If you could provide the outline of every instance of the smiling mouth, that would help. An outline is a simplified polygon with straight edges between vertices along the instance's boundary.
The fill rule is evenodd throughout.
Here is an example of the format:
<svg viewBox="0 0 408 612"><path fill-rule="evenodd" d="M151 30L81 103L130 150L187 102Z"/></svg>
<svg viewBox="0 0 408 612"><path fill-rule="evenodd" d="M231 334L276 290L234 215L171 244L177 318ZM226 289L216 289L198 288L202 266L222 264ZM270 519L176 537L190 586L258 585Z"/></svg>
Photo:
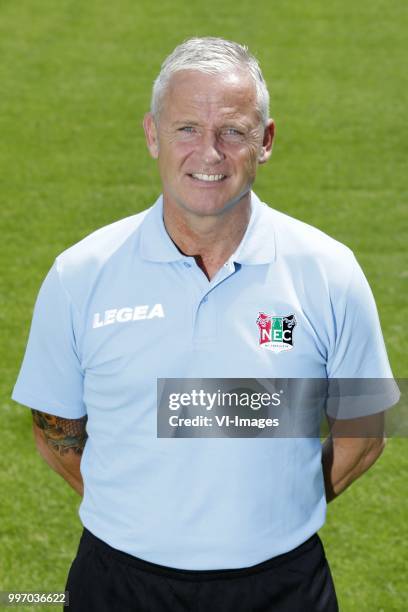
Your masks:
<svg viewBox="0 0 408 612"><path fill-rule="evenodd" d="M189 174L189 176L196 180L204 182L219 182L227 178L226 175L220 174L213 174L195 173L191 173L193 174Z"/></svg>

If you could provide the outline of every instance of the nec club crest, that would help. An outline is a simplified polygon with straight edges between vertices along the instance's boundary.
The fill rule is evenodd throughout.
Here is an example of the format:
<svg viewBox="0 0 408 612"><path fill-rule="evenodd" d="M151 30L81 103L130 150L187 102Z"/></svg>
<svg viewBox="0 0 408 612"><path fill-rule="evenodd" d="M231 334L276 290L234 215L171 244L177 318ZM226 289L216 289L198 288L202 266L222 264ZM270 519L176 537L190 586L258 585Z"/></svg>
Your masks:
<svg viewBox="0 0 408 612"><path fill-rule="evenodd" d="M294 314L285 316L274 316L261 312L260 312L256 321L259 331L259 346L277 353L290 350L293 348L293 332L296 325L296 319Z"/></svg>

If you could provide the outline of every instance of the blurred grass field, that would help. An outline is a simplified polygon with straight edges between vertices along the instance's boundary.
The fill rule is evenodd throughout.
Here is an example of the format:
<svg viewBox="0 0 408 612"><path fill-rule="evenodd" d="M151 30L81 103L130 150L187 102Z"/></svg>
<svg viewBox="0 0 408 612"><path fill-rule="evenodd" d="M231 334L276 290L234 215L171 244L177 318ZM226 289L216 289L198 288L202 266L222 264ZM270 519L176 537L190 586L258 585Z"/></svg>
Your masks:
<svg viewBox="0 0 408 612"><path fill-rule="evenodd" d="M31 413L9 399L25 346L34 301L41 281L57 254L98 227L143 209L153 202L160 190L157 172L145 149L141 120L149 105L151 84L165 55L177 44L191 35L217 35L246 43L259 58L271 91L272 115L277 123L277 138L271 162L260 171L255 191L270 205L314 225L352 247L365 271L375 295L394 375L408 377L406 284L407 196L407 58L408 4L403 0L366 0L329 3L319 0L308 2L202 2L106 0L16 2L0 1L0 159L1 207L0 282L1 356L0 401L2 424L0 463L0 590L62 590L80 533L77 495L36 456L31 435ZM329 507L327 523L321 533L333 572L342 612L383 612L407 610L407 440L392 439L379 463Z"/></svg>

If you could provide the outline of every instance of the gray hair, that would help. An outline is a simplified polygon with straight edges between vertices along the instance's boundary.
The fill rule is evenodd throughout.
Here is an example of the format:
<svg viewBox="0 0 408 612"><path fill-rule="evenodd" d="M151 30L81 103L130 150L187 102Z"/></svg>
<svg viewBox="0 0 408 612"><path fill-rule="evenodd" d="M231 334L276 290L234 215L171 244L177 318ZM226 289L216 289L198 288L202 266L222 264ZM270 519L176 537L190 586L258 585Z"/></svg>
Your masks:
<svg viewBox="0 0 408 612"><path fill-rule="evenodd" d="M249 52L247 47L232 41L214 37L205 37L201 38L192 38L185 41L174 49L172 53L164 60L159 74L154 82L151 101L151 113L157 122L160 113L162 101L172 75L176 72L183 70L195 70L209 74L217 74L239 69L247 70L254 81L257 97L257 110L265 127L269 117L269 93L257 59Z"/></svg>

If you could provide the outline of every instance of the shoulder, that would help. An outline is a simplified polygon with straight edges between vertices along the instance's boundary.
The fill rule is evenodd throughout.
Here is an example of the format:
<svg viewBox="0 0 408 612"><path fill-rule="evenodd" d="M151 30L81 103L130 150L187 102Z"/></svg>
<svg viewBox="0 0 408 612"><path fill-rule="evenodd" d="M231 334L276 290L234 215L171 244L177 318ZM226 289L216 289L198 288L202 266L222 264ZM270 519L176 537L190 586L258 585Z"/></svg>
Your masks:
<svg viewBox="0 0 408 612"><path fill-rule="evenodd" d="M295 268L304 275L317 275L324 278L330 283L339 284L343 286L349 282L357 263L353 251L347 246L319 229L291 216L264 205L262 212L264 226L269 226L275 240L276 260L292 270Z"/></svg>
<svg viewBox="0 0 408 612"><path fill-rule="evenodd" d="M137 250L140 233L143 223L153 207L142 212L122 219L96 230L77 243L67 249L57 256L53 268L56 273L59 282L74 302L81 301L92 289L103 271L108 269L111 263L123 262Z"/></svg>
<svg viewBox="0 0 408 612"><path fill-rule="evenodd" d="M314 256L339 257L354 257L351 249L344 244L317 228L302 221L265 205L265 215L275 230L275 237L277 242L278 250L282 255L297 254Z"/></svg>
<svg viewBox="0 0 408 612"><path fill-rule="evenodd" d="M136 238L138 231L147 215L151 209L150 208L142 212L122 219L98 229L61 253L57 258L58 267L62 270L71 266L76 267L92 263L96 265L104 263L126 244L129 239Z"/></svg>
<svg viewBox="0 0 408 612"><path fill-rule="evenodd" d="M275 244L275 261L283 272L304 286L315 289L319 288L334 298L348 290L356 272L361 273L360 268L353 252L349 247L315 227L270 207L264 203L261 208L261 221L260 225L263 235L268 234Z"/></svg>

